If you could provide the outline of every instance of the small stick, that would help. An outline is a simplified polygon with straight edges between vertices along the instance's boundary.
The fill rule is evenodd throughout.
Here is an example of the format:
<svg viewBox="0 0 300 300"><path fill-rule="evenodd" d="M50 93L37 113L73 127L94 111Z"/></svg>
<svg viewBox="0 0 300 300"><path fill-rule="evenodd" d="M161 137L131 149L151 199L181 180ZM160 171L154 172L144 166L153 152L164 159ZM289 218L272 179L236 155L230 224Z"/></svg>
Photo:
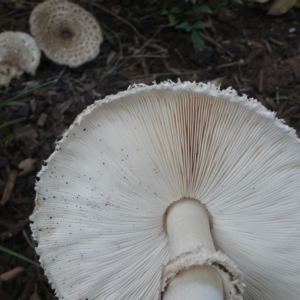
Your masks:
<svg viewBox="0 0 300 300"><path fill-rule="evenodd" d="M29 217L26 217L26 218L19 222L9 227L8 230L0 234L0 241L2 241L10 238L14 236L18 233L26 226L29 224Z"/></svg>
<svg viewBox="0 0 300 300"><path fill-rule="evenodd" d="M14 170L12 171L11 172L8 168L8 177L4 192L1 199L0 205L3 206L4 206L9 199L12 193L18 174L18 172Z"/></svg>

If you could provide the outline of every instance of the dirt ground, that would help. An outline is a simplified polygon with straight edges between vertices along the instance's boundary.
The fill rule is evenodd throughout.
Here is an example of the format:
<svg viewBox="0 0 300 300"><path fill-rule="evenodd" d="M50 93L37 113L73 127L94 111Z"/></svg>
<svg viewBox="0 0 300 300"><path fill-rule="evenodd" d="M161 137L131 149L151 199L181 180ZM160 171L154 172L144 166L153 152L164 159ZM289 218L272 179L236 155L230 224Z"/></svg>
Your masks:
<svg viewBox="0 0 300 300"><path fill-rule="evenodd" d="M13 102L0 111L0 123L20 118L24 119L0 132L1 140L17 129L27 126L11 140L0 146L0 193L2 197L0 204L0 244L37 262L29 225L29 216L33 210L35 193L34 188L36 174L43 162L53 152L55 140L73 121L77 114L96 100L125 89L131 84L158 82L168 79L177 80L202 81L206 82L222 77L222 88L231 86L241 93L245 93L259 100L270 110L276 111L277 117L285 120L287 124L295 128L300 137L300 10L292 10L285 15L276 17L266 16L265 12L252 8L247 4L231 7L232 17L217 16L210 20L211 28L203 31L202 36L206 43L205 48L201 51L196 50L185 32L172 28L154 4L148 1L139 6L136 1L130 0L118 1L91 0L77 2L93 13L103 28L105 40L101 46L101 53L95 60L76 69L72 69L56 65L43 56L40 66L35 77L27 75L13 81L8 89L0 89L0 97L2 101L24 90L44 82L55 80L53 83ZM16 257L0 251L0 275L12 269L21 271L9 280L0 282L0 300L25 300L54 299L53 294L41 269ZM22 1L0 0L0 32L12 30L29 32L28 18L31 10L40 0Z"/></svg>

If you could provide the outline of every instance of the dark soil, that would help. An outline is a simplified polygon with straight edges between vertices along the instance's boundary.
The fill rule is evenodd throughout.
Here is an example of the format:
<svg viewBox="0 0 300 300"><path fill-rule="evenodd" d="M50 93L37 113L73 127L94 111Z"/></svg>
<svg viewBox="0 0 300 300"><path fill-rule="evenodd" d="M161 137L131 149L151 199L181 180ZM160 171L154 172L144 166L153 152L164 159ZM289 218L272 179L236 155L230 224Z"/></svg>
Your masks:
<svg viewBox="0 0 300 300"><path fill-rule="evenodd" d="M139 6L134 0L114 1L76 1L93 13L99 21L104 31L105 40L101 47L101 54L93 61L75 69L68 68L54 64L44 57L35 77L25 75L13 81L8 89L0 89L0 99L4 100L39 83L55 80L55 82L13 102L0 111L0 123L20 118L25 119L0 131L1 140L19 128L27 127L0 147L0 193L3 197L0 201L0 244L38 262L33 245L28 219L34 207L34 187L36 175L43 162L53 152L55 141L81 111L96 100L125 89L131 84L158 82L168 79L186 81L209 81L223 77L222 88L231 86L240 93L245 93L259 100L269 109L276 111L277 117L283 119L300 134L300 11L292 10L285 15L276 17L266 16L265 12L246 5L231 7L232 17L219 16L211 19L211 28L201 34L207 45L202 51L196 50L185 32L170 27L155 5L148 1ZM41 269L14 256L0 252L0 275L21 266L20 272L9 280L0 282L0 300L17 299L24 300L55 299ZM28 20L30 12L39 0L23 1L1 0L0 5L0 31L12 30L29 32Z"/></svg>

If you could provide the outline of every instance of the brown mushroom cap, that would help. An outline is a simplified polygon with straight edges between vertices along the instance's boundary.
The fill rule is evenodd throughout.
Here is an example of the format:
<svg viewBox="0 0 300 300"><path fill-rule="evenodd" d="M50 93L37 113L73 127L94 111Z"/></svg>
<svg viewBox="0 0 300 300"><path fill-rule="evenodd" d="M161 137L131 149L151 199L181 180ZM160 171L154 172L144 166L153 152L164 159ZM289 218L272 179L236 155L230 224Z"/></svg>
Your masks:
<svg viewBox="0 0 300 300"><path fill-rule="evenodd" d="M34 75L37 68L39 64L41 54L39 49L35 42L34 38L27 34L22 32L16 32L8 31L0 34L0 85L8 85L13 78L21 76L25 72Z"/></svg>
<svg viewBox="0 0 300 300"><path fill-rule="evenodd" d="M103 40L102 31L97 21L93 15L76 4L66 1L54 0L50 0L37 5L30 15L30 26L32 35L36 38L38 45L48 58L57 63L63 65L67 65L71 67L78 67L86 62L94 59L100 52L100 45Z"/></svg>

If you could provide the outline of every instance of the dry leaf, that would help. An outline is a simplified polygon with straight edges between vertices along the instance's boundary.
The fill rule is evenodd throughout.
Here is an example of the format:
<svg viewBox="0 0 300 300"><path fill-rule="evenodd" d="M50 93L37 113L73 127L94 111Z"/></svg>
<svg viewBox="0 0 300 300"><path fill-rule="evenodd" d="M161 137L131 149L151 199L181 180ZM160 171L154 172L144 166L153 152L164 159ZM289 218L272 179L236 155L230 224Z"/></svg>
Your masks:
<svg viewBox="0 0 300 300"><path fill-rule="evenodd" d="M0 203L1 206L5 205L5 204L9 199L13 191L16 181L18 174L18 172L14 170L9 170L8 168L8 178L5 187Z"/></svg>
<svg viewBox="0 0 300 300"><path fill-rule="evenodd" d="M68 109L72 103L73 101L69 99L70 100L68 100L64 102L59 105L59 109L61 114L65 114L63 113L68 110Z"/></svg>
<svg viewBox="0 0 300 300"><path fill-rule="evenodd" d="M31 158L28 158L24 160L19 163L18 168L22 170L19 174L19 176L22 176L29 173L35 169L34 163L35 165L36 160Z"/></svg>
<svg viewBox="0 0 300 300"><path fill-rule="evenodd" d="M0 281L5 281L3 282L8 281L14 279L16 276L24 271L24 268L20 267L14 267L16 268L12 269L11 270L4 273L0 274Z"/></svg>
<svg viewBox="0 0 300 300"><path fill-rule="evenodd" d="M269 15L280 15L285 13L289 11L297 2L297 0L275 0L271 6L268 12Z"/></svg>
<svg viewBox="0 0 300 300"><path fill-rule="evenodd" d="M254 0L254 2L262 3L262 4L267 2L270 0Z"/></svg>
<svg viewBox="0 0 300 300"><path fill-rule="evenodd" d="M41 299L37 292L35 292L30 296L29 300L41 300Z"/></svg>
<svg viewBox="0 0 300 300"><path fill-rule="evenodd" d="M38 137L38 135L35 128L31 127L29 127L16 134L16 138L19 139L21 139L25 137L34 140Z"/></svg>
<svg viewBox="0 0 300 300"><path fill-rule="evenodd" d="M37 122L37 125L41 127L43 127L45 123L48 116L48 114L44 113L42 113L39 118Z"/></svg>

